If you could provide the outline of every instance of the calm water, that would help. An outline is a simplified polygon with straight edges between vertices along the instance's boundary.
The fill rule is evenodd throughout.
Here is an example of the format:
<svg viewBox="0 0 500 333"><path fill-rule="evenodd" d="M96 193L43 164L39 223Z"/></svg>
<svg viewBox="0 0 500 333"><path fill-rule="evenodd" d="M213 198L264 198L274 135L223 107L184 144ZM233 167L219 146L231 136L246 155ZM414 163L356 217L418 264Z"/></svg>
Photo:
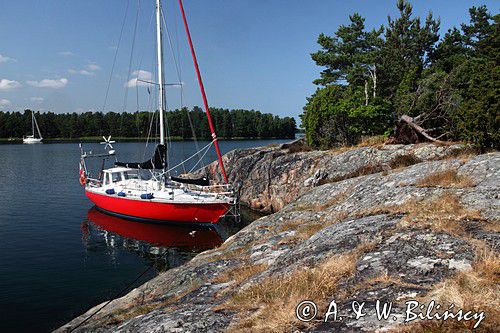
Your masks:
<svg viewBox="0 0 500 333"><path fill-rule="evenodd" d="M162 226L126 221L103 214L93 209L78 181L79 145L69 144L16 145L0 145L0 332L44 332L52 330L91 307L113 296L149 267L154 267L137 285L152 277L162 270L178 266L193 257L196 253L217 245L245 224L236 225L233 221L225 221L216 229L198 229L194 227ZM115 147L120 160L142 160L145 143L116 143ZM224 141L220 143L223 153L236 148L251 147L283 142L279 140L260 141ZM171 157L171 165L193 154L195 150L193 142L173 142L171 150L177 152L177 158ZM212 148L205 160L210 161L217 159ZM99 151L103 148L96 144L86 144L87 148Z"/></svg>

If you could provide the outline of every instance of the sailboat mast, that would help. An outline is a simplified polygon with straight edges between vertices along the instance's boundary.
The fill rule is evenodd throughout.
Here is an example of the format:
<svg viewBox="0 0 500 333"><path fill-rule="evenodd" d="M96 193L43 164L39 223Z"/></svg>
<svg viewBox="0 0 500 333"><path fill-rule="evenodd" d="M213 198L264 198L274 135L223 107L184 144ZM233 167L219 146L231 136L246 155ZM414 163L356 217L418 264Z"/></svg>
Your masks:
<svg viewBox="0 0 500 333"><path fill-rule="evenodd" d="M158 68L157 70L158 74L159 96L159 102L160 124L160 144L165 144L164 116L165 95L164 91L163 74L163 56L162 39L161 16L161 0L156 0L156 23L157 27L156 31L157 43L157 64Z"/></svg>
<svg viewBox="0 0 500 333"><path fill-rule="evenodd" d="M42 135L41 134L40 129L36 120L36 117L35 117L33 112L33 119L31 119L35 122L34 123L36 126L37 131L40 139L42 139ZM34 135L34 129L33 131L33 137Z"/></svg>
<svg viewBox="0 0 500 333"><path fill-rule="evenodd" d="M216 151L221 172L224 179L225 183L228 183L228 178L225 169L223 161L213 123L211 117L207 99L198 63L189 28L182 0L178 0L182 17L192 56L197 76L198 82L201 92L205 110L207 116L209 127L211 131L212 137Z"/></svg>
<svg viewBox="0 0 500 333"><path fill-rule="evenodd" d="M34 138L35 136L35 132L34 125L35 127L34 120L34 112L32 109L31 113L32 111L32 134Z"/></svg>

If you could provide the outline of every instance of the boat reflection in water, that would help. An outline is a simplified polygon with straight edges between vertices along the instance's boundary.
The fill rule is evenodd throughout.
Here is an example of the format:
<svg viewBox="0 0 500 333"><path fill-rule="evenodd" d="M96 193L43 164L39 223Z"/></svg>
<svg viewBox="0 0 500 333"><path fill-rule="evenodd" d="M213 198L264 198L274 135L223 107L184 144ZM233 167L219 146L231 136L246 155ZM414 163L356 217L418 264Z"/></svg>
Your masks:
<svg viewBox="0 0 500 333"><path fill-rule="evenodd" d="M158 270L162 270L179 266L193 257L198 253L215 247L223 243L223 239L219 232L212 226L196 225L155 224L132 221L106 214L93 207L87 212L87 220L82 223L83 240L88 250L97 244L104 242L109 251L111 256L114 256L114 250L121 248L136 253L145 258L151 260Z"/></svg>

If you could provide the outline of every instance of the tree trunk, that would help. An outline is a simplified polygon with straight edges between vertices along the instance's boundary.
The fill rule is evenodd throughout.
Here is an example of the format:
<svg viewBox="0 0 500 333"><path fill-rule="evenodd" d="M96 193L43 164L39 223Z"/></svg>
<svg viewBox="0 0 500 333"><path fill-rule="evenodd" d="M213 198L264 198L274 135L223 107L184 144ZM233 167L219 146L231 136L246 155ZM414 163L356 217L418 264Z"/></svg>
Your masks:
<svg viewBox="0 0 500 333"><path fill-rule="evenodd" d="M399 120L397 124L394 132L390 141L393 143L398 143L407 144L418 143L422 142L429 141L437 143L445 143L437 139L428 134L426 130L414 122L414 119L406 115L402 115Z"/></svg>
<svg viewBox="0 0 500 333"><path fill-rule="evenodd" d="M375 100L376 96L377 82L376 65L374 65L373 74L372 76L373 80L373 97Z"/></svg>
<svg viewBox="0 0 500 333"><path fill-rule="evenodd" d="M369 101L368 90L368 82L369 81L365 80L364 93L365 91L365 106L367 106Z"/></svg>

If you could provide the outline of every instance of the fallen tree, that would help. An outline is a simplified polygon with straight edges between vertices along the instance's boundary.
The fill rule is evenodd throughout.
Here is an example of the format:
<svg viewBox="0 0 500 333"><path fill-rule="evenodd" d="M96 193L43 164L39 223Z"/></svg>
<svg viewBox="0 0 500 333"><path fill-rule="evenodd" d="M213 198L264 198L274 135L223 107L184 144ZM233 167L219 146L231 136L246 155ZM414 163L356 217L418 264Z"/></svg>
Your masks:
<svg viewBox="0 0 500 333"><path fill-rule="evenodd" d="M427 130L418 125L415 119L406 115L402 115L397 123L392 136L391 135L390 142L392 143L411 144L425 142L444 143L444 142L430 135Z"/></svg>

